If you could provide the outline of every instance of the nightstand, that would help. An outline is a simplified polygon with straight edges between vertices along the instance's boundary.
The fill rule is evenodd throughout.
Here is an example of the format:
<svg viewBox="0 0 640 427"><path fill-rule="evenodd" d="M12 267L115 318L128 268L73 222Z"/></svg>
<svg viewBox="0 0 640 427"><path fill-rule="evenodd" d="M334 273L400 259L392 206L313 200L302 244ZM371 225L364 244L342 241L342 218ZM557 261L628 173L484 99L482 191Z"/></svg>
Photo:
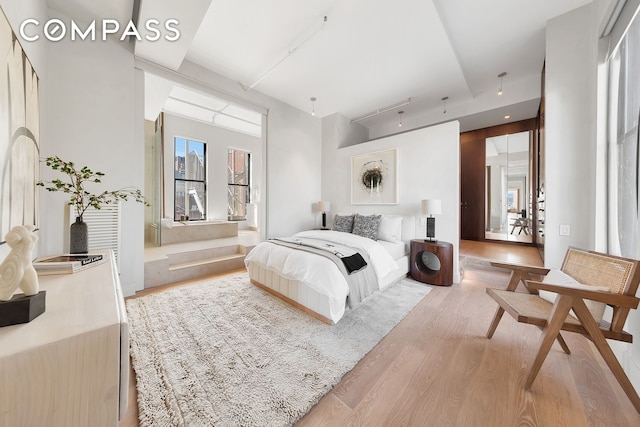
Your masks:
<svg viewBox="0 0 640 427"><path fill-rule="evenodd" d="M451 243L442 241L426 241L423 239L413 239L410 243L410 271L412 279L429 284L443 286L449 286L453 284L453 246Z"/></svg>

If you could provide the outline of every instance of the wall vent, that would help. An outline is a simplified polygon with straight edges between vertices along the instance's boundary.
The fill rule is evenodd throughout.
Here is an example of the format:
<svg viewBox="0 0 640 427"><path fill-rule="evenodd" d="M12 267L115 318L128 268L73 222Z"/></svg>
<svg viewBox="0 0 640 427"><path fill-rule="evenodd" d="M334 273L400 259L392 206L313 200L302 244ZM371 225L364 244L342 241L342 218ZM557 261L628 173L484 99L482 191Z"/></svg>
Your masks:
<svg viewBox="0 0 640 427"><path fill-rule="evenodd" d="M121 224L119 212L120 212L120 203L109 204L104 206L100 209L88 208L83 215L83 221L88 225L88 248L90 252L99 249L112 249L115 257L118 272L120 272L120 265L119 258L121 235L120 237ZM75 221L75 217L73 209L70 216L71 222Z"/></svg>

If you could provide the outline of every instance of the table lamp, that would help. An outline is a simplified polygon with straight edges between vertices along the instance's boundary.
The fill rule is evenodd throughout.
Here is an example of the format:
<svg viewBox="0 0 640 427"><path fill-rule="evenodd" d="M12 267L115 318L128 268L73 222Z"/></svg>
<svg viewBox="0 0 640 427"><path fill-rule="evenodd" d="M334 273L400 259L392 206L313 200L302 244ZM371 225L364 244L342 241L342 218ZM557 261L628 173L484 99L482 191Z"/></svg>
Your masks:
<svg viewBox="0 0 640 427"><path fill-rule="evenodd" d="M319 201L317 204L317 210L322 213L322 229L326 229L326 212L331 210L330 209L330 202L324 201Z"/></svg>
<svg viewBox="0 0 640 427"><path fill-rule="evenodd" d="M422 201L422 214L429 215L426 219L426 237L425 241L437 241L435 238L435 219L433 215L437 215L442 213L442 203L440 199L426 199Z"/></svg>

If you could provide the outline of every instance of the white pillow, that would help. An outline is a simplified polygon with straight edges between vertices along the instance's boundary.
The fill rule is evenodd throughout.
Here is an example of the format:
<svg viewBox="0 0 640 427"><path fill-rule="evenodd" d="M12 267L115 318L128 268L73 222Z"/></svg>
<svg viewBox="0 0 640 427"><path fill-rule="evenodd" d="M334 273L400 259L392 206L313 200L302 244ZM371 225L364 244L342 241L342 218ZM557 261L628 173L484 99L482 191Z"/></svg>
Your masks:
<svg viewBox="0 0 640 427"><path fill-rule="evenodd" d="M382 240L392 242L398 242L402 240L402 216L398 216L382 215L378 230L377 240Z"/></svg>
<svg viewBox="0 0 640 427"><path fill-rule="evenodd" d="M608 292L611 290L607 287L585 285L580 283L570 276L558 269L551 269L544 279L543 283L555 284L578 289L604 291ZM606 307L605 303L584 299L585 304L597 323L601 321ZM553 304L558 295L557 293L549 291L539 290L539 297ZM576 317L574 312L571 309L571 314Z"/></svg>

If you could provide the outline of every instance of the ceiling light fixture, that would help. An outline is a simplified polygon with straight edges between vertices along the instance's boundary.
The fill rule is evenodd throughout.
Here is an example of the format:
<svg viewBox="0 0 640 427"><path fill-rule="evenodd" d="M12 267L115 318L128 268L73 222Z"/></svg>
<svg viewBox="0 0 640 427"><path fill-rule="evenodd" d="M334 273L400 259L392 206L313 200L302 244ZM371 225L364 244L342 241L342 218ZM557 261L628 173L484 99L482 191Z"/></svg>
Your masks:
<svg viewBox="0 0 640 427"><path fill-rule="evenodd" d="M366 119L371 118L383 113L402 107L411 103L411 98L408 98L407 100L400 103L389 106L364 115L350 121L350 123L355 123Z"/></svg>
<svg viewBox="0 0 640 427"><path fill-rule="evenodd" d="M504 119L509 119L510 117L510 115L506 115L505 114Z"/></svg>
<svg viewBox="0 0 640 427"><path fill-rule="evenodd" d="M446 114L447 110L446 112L446 101L449 99L448 96L446 96L442 98L441 99L443 103L443 114Z"/></svg>
<svg viewBox="0 0 640 427"><path fill-rule="evenodd" d="M312 110L311 115L314 116L316 115L315 110L315 101L318 99L315 97L311 97L310 99L312 103Z"/></svg>
<svg viewBox="0 0 640 427"><path fill-rule="evenodd" d="M250 83L246 85L243 84L244 89L248 90L253 88L269 75L272 71L293 54L304 44L308 41L316 34L323 29L328 20L327 16L323 16L321 23L315 24L308 30L300 35L296 39L282 56L282 57L275 62L255 79Z"/></svg>
<svg viewBox="0 0 640 427"><path fill-rule="evenodd" d="M498 78L500 78L500 86L498 91L498 95L502 95L503 93L503 79L507 74L507 72L500 72L502 73L498 74Z"/></svg>
<svg viewBox="0 0 640 427"><path fill-rule="evenodd" d="M403 126L402 119L402 114L405 112L402 110L401 109L398 113L400 118L399 120L398 127L402 127Z"/></svg>

